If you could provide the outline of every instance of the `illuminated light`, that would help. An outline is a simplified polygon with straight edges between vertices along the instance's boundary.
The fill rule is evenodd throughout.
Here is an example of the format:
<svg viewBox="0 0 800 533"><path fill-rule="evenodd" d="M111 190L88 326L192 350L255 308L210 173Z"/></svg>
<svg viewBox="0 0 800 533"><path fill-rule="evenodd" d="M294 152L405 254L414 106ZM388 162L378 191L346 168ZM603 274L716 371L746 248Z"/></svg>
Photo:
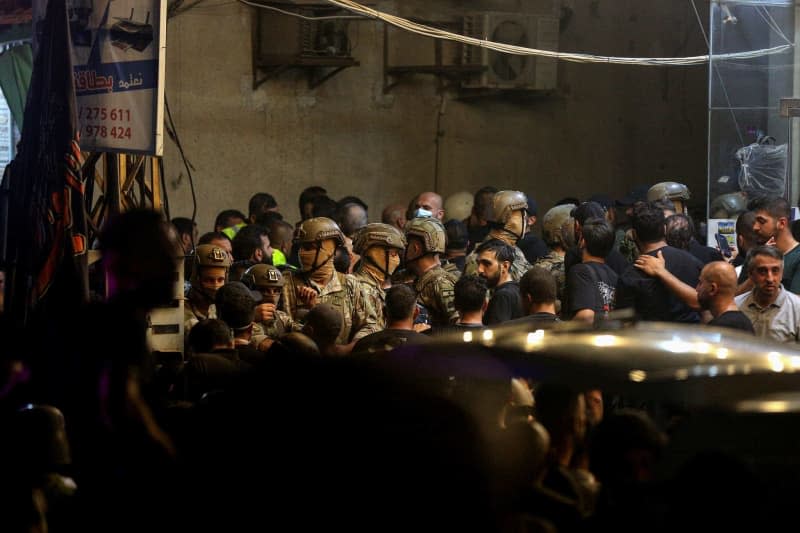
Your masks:
<svg viewBox="0 0 800 533"><path fill-rule="evenodd" d="M642 382L646 380L647 375L644 370L631 370L628 375L629 379L634 382Z"/></svg>
<svg viewBox="0 0 800 533"><path fill-rule="evenodd" d="M750 406L750 410L754 410L766 413L782 413L790 411L791 407L790 403L786 401L752 401L750 402L742 402L741 406L746 408Z"/></svg>
<svg viewBox="0 0 800 533"><path fill-rule="evenodd" d="M617 344L617 340L615 336L611 335L599 335L594 337L592 341L593 345L600 347L605 347L614 346Z"/></svg>
<svg viewBox="0 0 800 533"><path fill-rule="evenodd" d="M728 349L726 348L718 348L716 352L716 356L717 358L722 360L727 359L730 353Z"/></svg>
<svg viewBox="0 0 800 533"><path fill-rule="evenodd" d="M675 374L675 378L678 380L685 380L688 378L689 374L688 370L684 368L676 370Z"/></svg>
<svg viewBox="0 0 800 533"><path fill-rule="evenodd" d="M717 376L719 371L717 366L711 366L708 371L709 378L710 377L715 377Z"/></svg>
<svg viewBox="0 0 800 533"><path fill-rule="evenodd" d="M470 331L465 331L463 334L463 338L464 342L472 342L473 338L473 333Z"/></svg>
<svg viewBox="0 0 800 533"><path fill-rule="evenodd" d="M664 341L659 344L661 348L672 353L686 353L692 350L693 345L684 341L676 340L671 340L669 341Z"/></svg>
<svg viewBox="0 0 800 533"><path fill-rule="evenodd" d="M736 366L733 364L727 366L727 374L730 375L734 375L736 372Z"/></svg>
<svg viewBox="0 0 800 533"><path fill-rule="evenodd" d="M492 340L493 338L493 330L489 329L488 329L483 332L483 340L488 341Z"/></svg>
<svg viewBox="0 0 800 533"><path fill-rule="evenodd" d="M541 343L544 338L544 330L539 329L533 332L528 333L527 338L527 344L536 344Z"/></svg>
<svg viewBox="0 0 800 533"><path fill-rule="evenodd" d="M712 345L708 343L704 342L697 342L696 344L695 342L693 347L695 351L699 353L706 354L710 353L712 349Z"/></svg>
<svg viewBox="0 0 800 533"><path fill-rule="evenodd" d="M742 372L745 374L750 374L752 370L752 368L750 364L745 364L744 366L743 364Z"/></svg>
<svg viewBox="0 0 800 533"><path fill-rule="evenodd" d="M781 354L775 351L767 353L767 358L769 362L770 369L776 372L783 372L785 366L782 359Z"/></svg>

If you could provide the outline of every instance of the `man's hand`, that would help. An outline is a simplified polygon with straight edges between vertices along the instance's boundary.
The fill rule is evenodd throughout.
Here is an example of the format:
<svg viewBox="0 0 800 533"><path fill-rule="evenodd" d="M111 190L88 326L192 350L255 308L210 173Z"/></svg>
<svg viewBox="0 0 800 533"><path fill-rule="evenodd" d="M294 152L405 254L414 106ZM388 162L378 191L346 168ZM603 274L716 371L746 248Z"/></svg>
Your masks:
<svg viewBox="0 0 800 533"><path fill-rule="evenodd" d="M313 288L305 286L298 286L297 289L297 298L306 306L310 308L315 306L318 294Z"/></svg>
<svg viewBox="0 0 800 533"><path fill-rule="evenodd" d="M275 312L276 306L271 303L264 303L256 306L255 311L255 322L268 322L272 321L275 316Z"/></svg>
<svg viewBox="0 0 800 533"><path fill-rule="evenodd" d="M421 332L427 331L431 329L431 325L426 323L415 323L417 324L413 324L413 330L418 333L423 333Z"/></svg>
<svg viewBox="0 0 800 533"><path fill-rule="evenodd" d="M773 236L765 243L763 243L767 246L776 246L776 240L774 236Z"/></svg>
<svg viewBox="0 0 800 533"><path fill-rule="evenodd" d="M274 343L274 339L268 338L266 338L260 342L258 346L258 350L261 351L267 351L271 348Z"/></svg>
<svg viewBox="0 0 800 533"><path fill-rule="evenodd" d="M658 251L656 257L645 254L639 256L634 263L635 267L641 270L650 277L657 277L666 270L665 263L662 252Z"/></svg>

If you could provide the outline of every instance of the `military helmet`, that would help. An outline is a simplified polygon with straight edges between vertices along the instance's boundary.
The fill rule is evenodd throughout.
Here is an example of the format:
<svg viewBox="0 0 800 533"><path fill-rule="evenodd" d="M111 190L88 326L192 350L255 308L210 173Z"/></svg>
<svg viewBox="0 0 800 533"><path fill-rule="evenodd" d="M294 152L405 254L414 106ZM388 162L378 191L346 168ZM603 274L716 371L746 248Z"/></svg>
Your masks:
<svg viewBox="0 0 800 533"><path fill-rule="evenodd" d="M710 210L712 214L712 218L732 218L741 213L747 210L747 198L743 192L734 192L720 195L712 201Z"/></svg>
<svg viewBox="0 0 800 533"><path fill-rule="evenodd" d="M263 264L256 264L247 269L242 276L241 281L251 289L255 290L274 287L281 288L285 285L285 281L279 269L271 265Z"/></svg>
<svg viewBox="0 0 800 533"><path fill-rule="evenodd" d="M447 197L443 205L447 219L452 219L463 220L469 217L472 212L474 201L474 195L467 191L459 191Z"/></svg>
<svg viewBox="0 0 800 533"><path fill-rule="evenodd" d="M199 267L223 267L227 269L231 266L231 259L225 250L213 244L203 244L197 246L195 250L195 264Z"/></svg>
<svg viewBox="0 0 800 533"><path fill-rule="evenodd" d="M514 211L528 208L527 196L523 193L519 191L506 190L495 193L493 200L493 217L492 222L505 225Z"/></svg>
<svg viewBox="0 0 800 533"><path fill-rule="evenodd" d="M647 193L647 201L651 202L665 199L676 200L682 200L684 201L690 199L690 193L688 187L682 183L672 182L661 182L651 186Z"/></svg>
<svg viewBox="0 0 800 533"><path fill-rule="evenodd" d="M393 226L381 223L371 223L359 229L355 235L353 241L353 250L356 254L363 255L371 246L378 246L394 248L401 250L405 249L407 243L404 235L400 230Z"/></svg>
<svg viewBox="0 0 800 533"><path fill-rule="evenodd" d="M407 222L404 228L406 237L408 239L413 236L421 239L423 243L425 253L444 253L446 246L446 235L444 227L438 219L429 217L423 218L415 218Z"/></svg>
<svg viewBox="0 0 800 533"><path fill-rule="evenodd" d="M335 239L339 245L344 245L345 240L342 232L338 225L332 220L326 217L317 217L304 220L295 231L294 242L299 243L320 242L329 239Z"/></svg>
<svg viewBox="0 0 800 533"><path fill-rule="evenodd" d="M573 220L571 216L571 212L576 206L573 204L557 205L552 208L544 215L542 223L543 229L543 238L547 244L551 246L559 244L565 245L564 237L561 230L567 225L573 225Z"/></svg>

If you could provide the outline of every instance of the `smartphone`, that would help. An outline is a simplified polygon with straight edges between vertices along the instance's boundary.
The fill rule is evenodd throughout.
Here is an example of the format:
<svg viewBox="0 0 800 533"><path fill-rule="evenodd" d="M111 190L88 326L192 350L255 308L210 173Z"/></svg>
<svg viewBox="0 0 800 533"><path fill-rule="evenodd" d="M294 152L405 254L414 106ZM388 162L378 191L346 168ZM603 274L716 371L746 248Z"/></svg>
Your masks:
<svg viewBox="0 0 800 533"><path fill-rule="evenodd" d="M732 252L729 244L727 238L719 233L716 233L715 236L717 243L719 247L720 251L724 257L730 258L732 256Z"/></svg>

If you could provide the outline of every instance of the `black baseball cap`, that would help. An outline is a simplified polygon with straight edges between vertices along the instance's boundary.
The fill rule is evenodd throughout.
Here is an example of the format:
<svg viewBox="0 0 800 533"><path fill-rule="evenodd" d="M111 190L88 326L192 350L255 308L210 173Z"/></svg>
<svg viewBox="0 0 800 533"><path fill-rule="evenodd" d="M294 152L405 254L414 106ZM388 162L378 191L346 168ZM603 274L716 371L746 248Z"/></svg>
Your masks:
<svg viewBox="0 0 800 533"><path fill-rule="evenodd" d="M570 216L576 220L579 224L583 225L587 219L596 217L603 218L605 215L605 210L599 203L592 201L583 202L583 203L571 210Z"/></svg>

